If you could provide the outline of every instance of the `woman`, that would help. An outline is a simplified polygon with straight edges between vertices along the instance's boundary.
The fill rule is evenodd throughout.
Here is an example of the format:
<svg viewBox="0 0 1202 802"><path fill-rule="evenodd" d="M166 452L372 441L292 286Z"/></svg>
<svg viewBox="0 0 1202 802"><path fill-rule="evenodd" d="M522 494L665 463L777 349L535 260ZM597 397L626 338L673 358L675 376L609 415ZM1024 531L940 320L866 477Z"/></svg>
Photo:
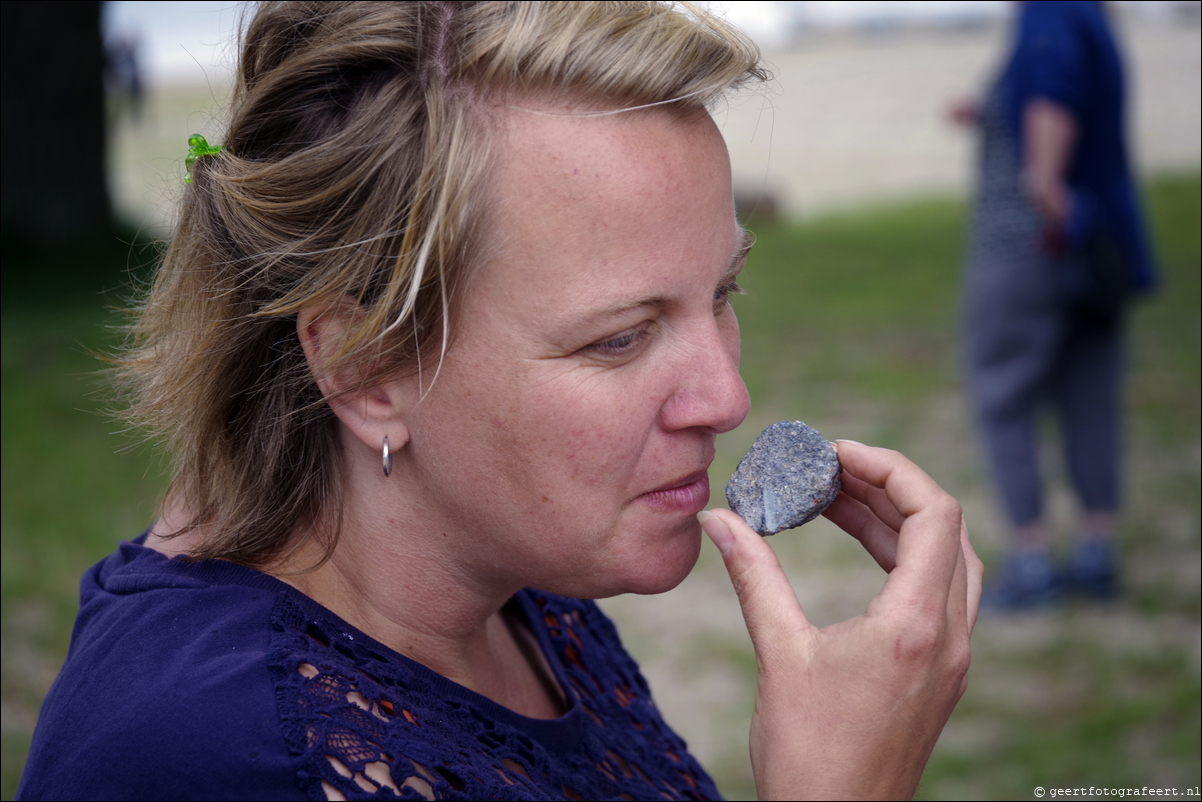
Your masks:
<svg viewBox="0 0 1202 802"><path fill-rule="evenodd" d="M137 325L124 370L137 419L157 425L180 461L159 522L87 575L69 661L45 704L20 794L176 797L641 798L714 798L718 790L657 713L645 682L590 597L668 591L696 561L715 436L740 424L749 402L738 373L738 327L727 301L749 246L734 217L728 155L704 104L761 73L752 43L706 12L647 3L263 4L246 30L233 117L222 152L195 160L178 231ZM762 795L912 794L932 745L963 689L980 575L955 502L899 454L842 443L847 492L828 513L893 573L867 616L821 631L809 626L768 546L728 511L703 515L734 577L762 669L751 748Z"/></svg>
<svg viewBox="0 0 1202 802"><path fill-rule="evenodd" d="M1111 598L1118 590L1118 559L1115 539L1120 497L1120 427L1124 300L1151 289L1156 279L1128 157L1125 135L1126 100L1122 61L1102 4L1095 2L1020 3L1012 51L979 114L960 115L979 123L982 140L976 207L966 273L967 371L987 451L1012 531L1012 552L986 593L987 604L1003 611L1054 603L1068 589L1096 598ZM1061 428L1067 471L1081 506L1072 551L1064 566L1054 564L1044 512L1037 452L1036 415L1045 402L1054 408Z"/></svg>

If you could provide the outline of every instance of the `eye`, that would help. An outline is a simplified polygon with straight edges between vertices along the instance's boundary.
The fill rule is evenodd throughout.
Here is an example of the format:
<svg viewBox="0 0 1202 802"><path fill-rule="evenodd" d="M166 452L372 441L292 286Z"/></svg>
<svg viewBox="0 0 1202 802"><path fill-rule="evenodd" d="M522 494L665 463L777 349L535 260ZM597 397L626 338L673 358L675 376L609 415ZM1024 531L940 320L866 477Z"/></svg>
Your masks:
<svg viewBox="0 0 1202 802"><path fill-rule="evenodd" d="M715 290L714 297L714 304L717 305L725 304L728 300L730 295L735 294L740 295L745 294L744 290L736 281L731 281L722 285Z"/></svg>
<svg viewBox="0 0 1202 802"><path fill-rule="evenodd" d="M650 324L644 324L638 327L623 332L617 336L586 346L585 350L595 355L603 357L615 357L628 355L635 351L645 340L650 332Z"/></svg>

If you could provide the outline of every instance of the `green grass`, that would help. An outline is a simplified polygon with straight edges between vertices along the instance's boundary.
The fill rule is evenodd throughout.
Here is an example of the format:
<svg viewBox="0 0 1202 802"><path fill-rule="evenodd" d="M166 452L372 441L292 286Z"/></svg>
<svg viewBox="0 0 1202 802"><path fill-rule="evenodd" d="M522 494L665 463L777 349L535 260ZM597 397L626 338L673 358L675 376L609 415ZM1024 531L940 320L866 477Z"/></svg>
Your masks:
<svg viewBox="0 0 1202 802"><path fill-rule="evenodd" d="M927 798L1026 798L1037 785L1197 786L1200 773L1199 619L1202 614L1198 584L1202 351L1200 344L1200 180L1195 176L1156 180L1147 187L1150 216L1165 278L1163 291L1134 309L1130 336L1128 513L1121 533L1129 567L1125 599L1105 609L1073 606L1046 615L1012 621L982 620L977 629L971 686L927 768L920 795ZM987 562L1004 543L965 414L957 371L959 266L967 215L962 202L931 200L834 216L801 224L757 227L758 241L744 280L750 294L735 301L743 331L743 371L753 398L752 419L720 443L715 475L727 474L761 426L782 418L805 418L827 434L901 448L974 510L973 537ZM44 261L5 239L2 333L2 580L4 725L0 797L13 797L39 702L66 654L80 573L151 521L165 477L153 450L116 433L91 353L117 342L110 310L150 256L127 235L116 235ZM849 547L798 538L773 542L785 563L834 570L859 557ZM749 793L745 747L710 763L721 788L732 797ZM745 676L755 671L745 650L720 658ZM716 559L706 550L701 571Z"/></svg>
<svg viewBox="0 0 1202 802"><path fill-rule="evenodd" d="M34 598L50 604L57 613L73 616L74 598L46 590L73 585L81 570L111 549L115 536L144 523L153 513L153 500L159 489L159 477L147 473L147 456L130 452L131 441L112 436L118 425L101 414L108 403L95 352L109 350L118 340L110 305L121 301L131 277L127 267L131 258L130 240L119 232L50 260L36 261L18 248L6 247L2 334L3 428L3 600ZM61 641L61 631L46 638Z"/></svg>
<svg viewBox="0 0 1202 802"><path fill-rule="evenodd" d="M955 339L958 261L965 222L963 205L953 201L931 201L843 215L803 225L756 228L757 240L744 282L749 296L735 300L743 332L743 373L755 407L778 410L783 417L803 415L820 418L832 415L851 397L895 401L899 412L937 390L946 390L955 386L954 363L947 345ZM886 446L903 433L897 420L886 419L869 440Z"/></svg>
<svg viewBox="0 0 1202 802"><path fill-rule="evenodd" d="M101 413L107 404L94 353L119 342L110 305L119 304L147 255L145 247L131 247L132 234L120 230L47 258L38 258L10 236L4 237L0 381L2 385L2 505L0 533L4 653L2 688L5 710L0 796L12 798L29 743L30 725L51 679L64 658L77 605L77 586L82 572L114 548L116 541L136 534L152 520L164 477L154 471L145 449L130 451L131 441L112 434L119 426Z"/></svg>

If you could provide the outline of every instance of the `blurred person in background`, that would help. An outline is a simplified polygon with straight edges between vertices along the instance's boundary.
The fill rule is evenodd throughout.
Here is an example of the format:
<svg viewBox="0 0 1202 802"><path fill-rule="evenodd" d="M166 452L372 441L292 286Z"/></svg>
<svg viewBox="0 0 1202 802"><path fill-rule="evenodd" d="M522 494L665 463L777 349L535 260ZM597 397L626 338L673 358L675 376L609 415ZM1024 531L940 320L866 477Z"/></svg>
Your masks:
<svg viewBox="0 0 1202 802"><path fill-rule="evenodd" d="M145 81L143 73L141 52L142 48L141 41L137 36L130 34L120 34L108 41L105 48L105 81L106 93L116 106L115 112L119 115L127 111L134 123L141 122L145 99Z"/></svg>
<svg viewBox="0 0 1202 802"><path fill-rule="evenodd" d="M1052 604L1070 591L1094 598L1111 598L1119 590L1119 557L1115 538L1120 500L1124 309L1129 298L1153 287L1156 278L1130 165L1125 131L1126 95L1123 63L1105 6L1089 1L1019 3L1011 50L1000 74L980 104L962 104L952 110L957 121L976 123L980 136L979 172L966 268L966 345L967 377L991 467L1013 534L1011 553L986 588L984 604L1001 610ZM1038 415L1047 404L1057 413L1068 475L1081 506L1071 550L1062 564L1052 557L1038 458Z"/></svg>

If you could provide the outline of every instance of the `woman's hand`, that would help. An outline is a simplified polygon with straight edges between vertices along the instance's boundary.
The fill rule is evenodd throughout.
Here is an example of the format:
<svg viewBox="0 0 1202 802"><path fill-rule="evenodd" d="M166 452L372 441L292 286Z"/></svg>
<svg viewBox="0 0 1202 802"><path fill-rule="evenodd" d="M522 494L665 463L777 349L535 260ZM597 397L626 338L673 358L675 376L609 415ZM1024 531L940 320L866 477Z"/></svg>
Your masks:
<svg viewBox="0 0 1202 802"><path fill-rule="evenodd" d="M980 111L978 102L974 99L958 99L949 104L946 114L949 121L956 125L967 127L978 125L980 118Z"/></svg>
<svg viewBox="0 0 1202 802"><path fill-rule="evenodd" d="M727 509L701 515L703 526L723 554L752 639L758 666L758 684L750 741L753 770L760 799L853 798L899 798L912 796L940 732L965 689L970 656L969 638L978 613L983 569L969 542L958 503L913 463L895 452L840 440L837 450L844 469L842 493L824 515L861 542L890 576L860 617L820 629L809 623L771 547Z"/></svg>

